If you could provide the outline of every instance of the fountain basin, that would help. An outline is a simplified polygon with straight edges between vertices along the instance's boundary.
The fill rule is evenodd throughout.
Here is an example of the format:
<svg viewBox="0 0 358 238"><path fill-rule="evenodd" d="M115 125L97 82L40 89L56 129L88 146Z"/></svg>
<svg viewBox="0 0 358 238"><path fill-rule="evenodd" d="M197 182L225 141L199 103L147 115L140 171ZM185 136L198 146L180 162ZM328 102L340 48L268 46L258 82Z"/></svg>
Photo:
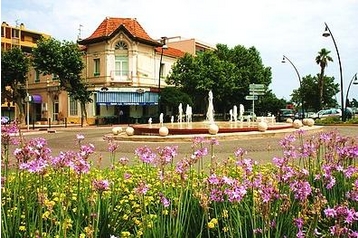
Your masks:
<svg viewBox="0 0 358 238"><path fill-rule="evenodd" d="M169 131L169 135L190 135L205 134L209 134L209 127L210 123L200 122L187 123L172 123L156 124L152 124L130 125L134 130L134 135L159 135L159 129L163 126L167 127ZM257 123L237 122L214 122L219 128L218 134L225 133L250 132L255 131L259 131ZM277 123L273 124L269 124L267 130L280 130L284 129L293 128L293 125L290 123Z"/></svg>

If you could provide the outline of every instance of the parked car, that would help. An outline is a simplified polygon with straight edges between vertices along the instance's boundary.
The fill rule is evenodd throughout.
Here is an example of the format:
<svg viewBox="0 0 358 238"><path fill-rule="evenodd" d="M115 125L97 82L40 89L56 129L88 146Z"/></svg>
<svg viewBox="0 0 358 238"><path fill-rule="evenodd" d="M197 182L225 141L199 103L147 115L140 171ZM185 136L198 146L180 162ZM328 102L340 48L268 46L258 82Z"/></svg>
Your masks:
<svg viewBox="0 0 358 238"><path fill-rule="evenodd" d="M250 118L250 121L256 121L257 117L255 113L250 111L244 111L243 114L243 121L248 121Z"/></svg>
<svg viewBox="0 0 358 238"><path fill-rule="evenodd" d="M336 117L338 118L342 116L341 110L340 109L332 108L331 109L327 109L321 110L311 116L311 118L315 119L323 119L332 117Z"/></svg>
<svg viewBox="0 0 358 238"><path fill-rule="evenodd" d="M295 115L293 110L291 109L280 109L278 114L277 117L277 121L280 122L284 122L288 119L291 118L293 120L295 119Z"/></svg>

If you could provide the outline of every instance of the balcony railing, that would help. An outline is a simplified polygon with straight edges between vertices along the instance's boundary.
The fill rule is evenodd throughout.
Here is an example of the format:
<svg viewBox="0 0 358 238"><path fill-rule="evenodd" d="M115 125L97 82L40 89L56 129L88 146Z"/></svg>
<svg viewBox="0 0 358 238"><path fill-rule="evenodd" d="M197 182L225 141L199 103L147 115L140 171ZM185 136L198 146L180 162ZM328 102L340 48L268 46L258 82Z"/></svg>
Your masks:
<svg viewBox="0 0 358 238"><path fill-rule="evenodd" d="M131 76L128 70L112 70L111 73L111 78L113 81L126 82L131 81Z"/></svg>

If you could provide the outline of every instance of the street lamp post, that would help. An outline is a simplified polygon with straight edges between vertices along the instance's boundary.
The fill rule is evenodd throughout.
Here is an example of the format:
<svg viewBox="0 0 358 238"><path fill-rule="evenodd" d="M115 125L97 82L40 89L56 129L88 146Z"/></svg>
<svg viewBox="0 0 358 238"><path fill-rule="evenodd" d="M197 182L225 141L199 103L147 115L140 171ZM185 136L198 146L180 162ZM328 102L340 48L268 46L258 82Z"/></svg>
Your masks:
<svg viewBox="0 0 358 238"><path fill-rule="evenodd" d="M162 66L162 62L164 49L168 49L168 46L166 44L167 37L162 37L161 40L162 45L161 50L160 61L159 66L159 70L158 87L158 115L160 115L161 111L161 82Z"/></svg>
<svg viewBox="0 0 358 238"><path fill-rule="evenodd" d="M345 113L344 98L344 94L342 70L342 66L340 56L336 42L334 37L330 29L327 24L328 23L324 23L325 25L325 30L322 36L327 37L331 36L332 39L335 47L339 63L340 77L341 95L341 103L342 117L342 121L344 121L346 120Z"/></svg>
<svg viewBox="0 0 358 238"><path fill-rule="evenodd" d="M305 117L304 106L304 101L302 93L301 94L302 88L302 81L299 73L296 67L289 58L287 58L284 54L283 56L282 63L286 63L286 60L292 65L298 77L299 82L300 84L300 88L301 90L299 91L301 98L302 115L302 119L306 118Z"/></svg>
<svg viewBox="0 0 358 238"><path fill-rule="evenodd" d="M349 94L350 88L352 84L352 83L356 85L358 84L357 72L356 74L355 72L355 74L352 78L349 84L346 94L346 99L345 97L346 101L345 99L346 102L345 107L345 112L347 109L348 96Z"/></svg>

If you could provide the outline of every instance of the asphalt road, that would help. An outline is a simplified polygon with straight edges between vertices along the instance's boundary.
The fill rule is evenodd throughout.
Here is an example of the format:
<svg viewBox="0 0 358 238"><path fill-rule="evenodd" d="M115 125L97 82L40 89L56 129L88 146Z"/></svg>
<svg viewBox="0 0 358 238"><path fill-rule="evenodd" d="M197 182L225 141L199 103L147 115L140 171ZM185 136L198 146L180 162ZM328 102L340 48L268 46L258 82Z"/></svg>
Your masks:
<svg viewBox="0 0 358 238"><path fill-rule="evenodd" d="M46 139L49 146L52 150L53 155L58 155L59 151L78 150L78 145L76 137L77 134L82 134L85 138L83 143L92 143L96 149L96 153L90 158L95 161L102 157L101 165L106 166L110 164L109 160L108 143L103 139L105 135L111 135L111 127L100 127L91 126L87 127L54 128L55 133L49 133L46 131L40 131L36 130L32 132L25 132L23 136L27 139L37 137L41 137ZM225 159L229 156L234 155L234 151L239 148L247 149L247 157L260 162L269 162L273 157L282 155L282 151L278 142L284 137L284 134L277 134L274 136L270 136L259 138L254 138L246 137L233 140L219 140L219 145L214 146L214 153L217 159ZM122 157L126 157L133 161L134 157L134 152L136 148L146 145L154 150L157 146L175 145L179 146L177 160L186 156L190 156L192 152L192 142L157 142L143 141L139 142L127 141L122 141L118 140L119 146L115 156L117 160ZM310 134L325 131L338 130L342 135L358 137L358 126L328 126L322 128L320 131L310 132ZM207 159L210 160L209 155Z"/></svg>

